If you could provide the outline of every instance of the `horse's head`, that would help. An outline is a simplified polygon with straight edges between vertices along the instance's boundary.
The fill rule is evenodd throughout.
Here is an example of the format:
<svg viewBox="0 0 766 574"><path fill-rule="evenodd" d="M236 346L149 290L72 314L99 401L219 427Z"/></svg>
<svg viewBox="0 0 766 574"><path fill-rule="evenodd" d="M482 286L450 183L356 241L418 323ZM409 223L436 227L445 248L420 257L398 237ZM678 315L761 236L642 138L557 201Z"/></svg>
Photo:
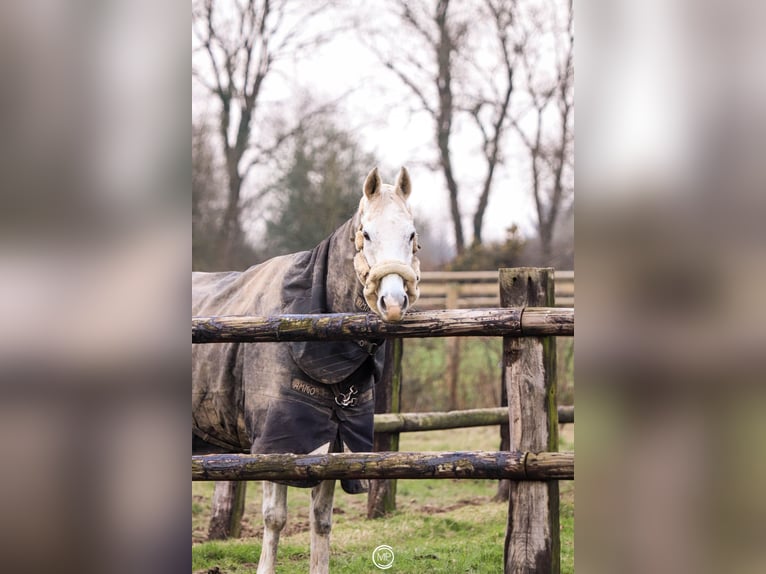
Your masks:
<svg viewBox="0 0 766 574"><path fill-rule="evenodd" d="M354 264L357 275L364 288L364 295L369 307L386 321L399 321L419 296L420 265L415 253L419 247L412 214L407 202L412 189L408 171L402 167L394 186L383 183L375 167L365 179L359 210L359 221L354 238L357 251Z"/></svg>

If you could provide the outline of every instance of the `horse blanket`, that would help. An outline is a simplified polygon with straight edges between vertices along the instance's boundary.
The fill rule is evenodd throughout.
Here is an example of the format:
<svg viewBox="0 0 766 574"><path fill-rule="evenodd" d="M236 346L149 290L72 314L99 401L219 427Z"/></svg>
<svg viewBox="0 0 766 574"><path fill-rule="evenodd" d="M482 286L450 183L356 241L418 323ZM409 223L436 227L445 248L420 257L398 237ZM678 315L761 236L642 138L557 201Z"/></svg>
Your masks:
<svg viewBox="0 0 766 574"><path fill-rule="evenodd" d="M355 341L193 345L193 379L192 400L193 448L199 452L310 453L329 443L331 451L372 451L375 384L382 372L384 341ZM275 258L241 272L213 273L193 273L193 315L270 315L288 313L321 313L367 311L362 284L357 280L353 265L355 224L351 219L314 249ZM348 493L365 491L363 481L344 481L341 485ZM316 482L289 483L299 486L315 486Z"/></svg>

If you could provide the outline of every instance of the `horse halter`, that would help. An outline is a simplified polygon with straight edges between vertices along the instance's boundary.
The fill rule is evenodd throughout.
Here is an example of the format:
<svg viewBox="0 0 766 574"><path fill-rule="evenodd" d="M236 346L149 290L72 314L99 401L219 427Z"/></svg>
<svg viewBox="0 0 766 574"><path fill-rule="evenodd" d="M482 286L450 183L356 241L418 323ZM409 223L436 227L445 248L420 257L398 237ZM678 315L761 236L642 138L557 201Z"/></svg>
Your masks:
<svg viewBox="0 0 766 574"><path fill-rule="evenodd" d="M364 254L364 238L362 228L360 224L354 239L357 252L354 258L354 267L360 283L364 286L363 293L366 301L371 310L378 312L376 295L380 286L381 279L390 274L400 275L404 281L405 289L412 305L419 297L420 265L419 259L414 255L420 247L417 233L414 237L412 250L413 254L411 265L395 260L388 260L380 262L371 267Z"/></svg>

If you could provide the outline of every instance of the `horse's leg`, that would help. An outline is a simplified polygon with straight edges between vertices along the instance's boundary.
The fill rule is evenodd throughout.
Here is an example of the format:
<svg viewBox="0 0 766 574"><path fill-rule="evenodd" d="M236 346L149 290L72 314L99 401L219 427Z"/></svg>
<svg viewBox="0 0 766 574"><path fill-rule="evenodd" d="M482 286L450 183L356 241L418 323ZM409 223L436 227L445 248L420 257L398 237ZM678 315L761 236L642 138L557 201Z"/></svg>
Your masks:
<svg viewBox="0 0 766 574"><path fill-rule="evenodd" d="M310 515L311 531L310 574L328 574L329 570L330 546L330 536L332 523L333 501L335 485L336 480L325 480L311 490L311 511Z"/></svg>
<svg viewBox="0 0 766 574"><path fill-rule="evenodd" d="M262 548L258 566L257 574L274 574L278 544L281 531L285 525L287 514L287 486L270 482L263 482L263 506L264 530Z"/></svg>

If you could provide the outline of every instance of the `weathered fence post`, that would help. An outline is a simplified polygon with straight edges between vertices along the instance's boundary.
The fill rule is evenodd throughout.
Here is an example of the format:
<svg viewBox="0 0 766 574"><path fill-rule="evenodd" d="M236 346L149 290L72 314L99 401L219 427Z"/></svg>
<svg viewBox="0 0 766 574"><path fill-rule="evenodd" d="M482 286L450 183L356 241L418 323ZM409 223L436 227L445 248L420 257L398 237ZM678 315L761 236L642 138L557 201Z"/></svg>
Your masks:
<svg viewBox="0 0 766 574"><path fill-rule="evenodd" d="M558 424L556 396L555 338L550 337L505 337L503 351L503 377L508 396L510 450L538 452L558 450ZM560 573L559 512L559 486L557 481L542 482L510 481L510 491L508 521L506 532L504 559L504 573ZM550 268L517 268L499 270L501 305L518 307L552 305L554 296L554 271Z"/></svg>
<svg viewBox="0 0 766 574"><path fill-rule="evenodd" d="M386 358L382 379L376 387L375 413L400 413L401 397L401 391L403 340L399 338L388 339L386 347ZM370 480L367 517L372 518L382 517L396 509L396 479L381 479L379 480ZM375 433L373 448L374 452L399 451L399 432L386 432L384 433Z"/></svg>
<svg viewBox="0 0 766 574"><path fill-rule="evenodd" d="M241 522L244 512L247 481L216 481L212 501L212 512L208 530L208 540L220 540L230 538L239 538L241 531Z"/></svg>

